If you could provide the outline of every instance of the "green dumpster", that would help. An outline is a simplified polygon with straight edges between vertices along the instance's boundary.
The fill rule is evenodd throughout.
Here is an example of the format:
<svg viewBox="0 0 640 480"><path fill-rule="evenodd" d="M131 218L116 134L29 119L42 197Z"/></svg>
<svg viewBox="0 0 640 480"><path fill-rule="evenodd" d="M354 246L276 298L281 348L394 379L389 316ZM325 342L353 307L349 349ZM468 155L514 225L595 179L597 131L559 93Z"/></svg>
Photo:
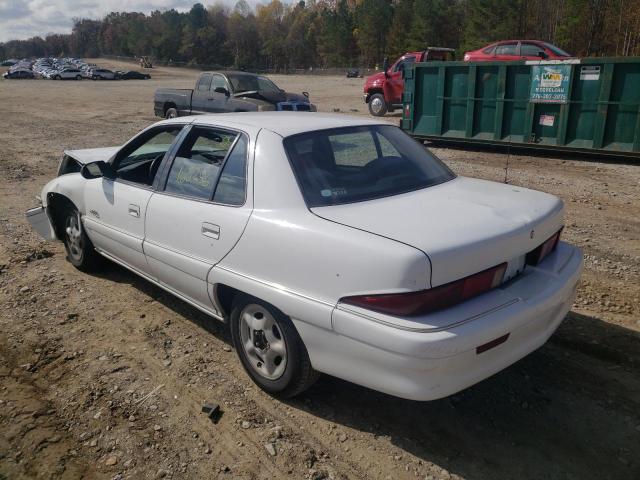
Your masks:
<svg viewBox="0 0 640 480"><path fill-rule="evenodd" d="M513 145L557 150L640 157L640 57L574 59L566 61L464 62L418 63L404 71L405 81L401 127L415 138L443 141Z"/></svg>

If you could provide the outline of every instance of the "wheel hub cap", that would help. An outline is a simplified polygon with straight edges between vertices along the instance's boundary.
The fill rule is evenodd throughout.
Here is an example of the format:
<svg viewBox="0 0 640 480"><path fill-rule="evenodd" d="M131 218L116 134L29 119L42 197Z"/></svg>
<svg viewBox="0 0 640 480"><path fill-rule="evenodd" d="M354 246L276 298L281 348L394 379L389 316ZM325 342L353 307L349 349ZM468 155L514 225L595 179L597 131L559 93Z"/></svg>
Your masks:
<svg viewBox="0 0 640 480"><path fill-rule="evenodd" d="M68 241L67 244L71 255L78 259L82 254L82 237L78 219L77 216L71 216L67 219L67 223L65 231L67 236Z"/></svg>
<svg viewBox="0 0 640 480"><path fill-rule="evenodd" d="M372 100L372 109L376 112L377 112L381 111L382 105L382 101L378 98L376 98Z"/></svg>
<svg viewBox="0 0 640 480"><path fill-rule="evenodd" d="M282 376L286 367L287 357L287 348L280 327L271 313L261 305L252 304L244 308L240 314L240 335L243 349L250 365L254 372L267 379L274 380Z"/></svg>

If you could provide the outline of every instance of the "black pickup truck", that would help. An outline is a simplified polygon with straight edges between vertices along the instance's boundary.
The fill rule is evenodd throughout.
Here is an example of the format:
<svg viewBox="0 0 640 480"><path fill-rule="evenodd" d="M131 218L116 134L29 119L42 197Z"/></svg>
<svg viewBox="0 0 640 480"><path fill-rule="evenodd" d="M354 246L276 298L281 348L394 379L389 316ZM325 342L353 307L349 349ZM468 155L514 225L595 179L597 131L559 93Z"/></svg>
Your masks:
<svg viewBox="0 0 640 480"><path fill-rule="evenodd" d="M228 71L230 72L203 72L198 79L194 89L177 89L161 88L156 90L154 98L154 107L155 115L164 118L197 114L212 113L280 110L285 111L317 111L316 106L310 102L308 93L298 94L286 92L278 87L266 77L250 73Z"/></svg>

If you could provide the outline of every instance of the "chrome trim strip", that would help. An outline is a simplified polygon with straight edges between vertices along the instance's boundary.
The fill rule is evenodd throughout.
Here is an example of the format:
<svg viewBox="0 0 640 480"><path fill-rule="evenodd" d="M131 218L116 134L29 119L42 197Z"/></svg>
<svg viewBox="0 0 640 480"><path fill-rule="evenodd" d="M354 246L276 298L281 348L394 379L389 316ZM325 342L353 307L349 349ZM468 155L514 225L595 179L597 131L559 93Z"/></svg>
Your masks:
<svg viewBox="0 0 640 480"><path fill-rule="evenodd" d="M432 333L449 330L491 314L508 307L516 303L520 302L520 299L515 298L505 303L497 306L489 310L465 319L447 325L442 327L433 327L427 328L413 327L400 325L380 319L372 317L345 307L344 304L338 303L335 309L347 312L389 327L417 333Z"/></svg>
<svg viewBox="0 0 640 480"><path fill-rule="evenodd" d="M144 249L144 244L148 244L156 247L190 259L203 263L203 264L211 266L212 264L211 260L204 259L190 254L183 251L177 250L169 247L163 244L153 241L149 240L145 237L143 244L143 251ZM166 264L166 262L151 255L145 251L144 254L149 256L154 259ZM183 272L186 273L190 272Z"/></svg>
<svg viewBox="0 0 640 480"><path fill-rule="evenodd" d="M280 291L289 294L302 298L334 308L335 305L326 301L315 298L302 293L291 290L273 282L263 280L235 271L220 265L216 265L212 268L216 269L220 269L232 274L237 275L244 278Z"/></svg>

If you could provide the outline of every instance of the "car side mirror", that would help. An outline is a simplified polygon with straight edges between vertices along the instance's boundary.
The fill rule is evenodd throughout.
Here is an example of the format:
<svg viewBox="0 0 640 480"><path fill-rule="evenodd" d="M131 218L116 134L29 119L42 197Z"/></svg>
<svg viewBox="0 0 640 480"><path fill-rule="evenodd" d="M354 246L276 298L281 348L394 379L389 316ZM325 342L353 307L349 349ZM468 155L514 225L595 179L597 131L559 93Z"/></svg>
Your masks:
<svg viewBox="0 0 640 480"><path fill-rule="evenodd" d="M111 165L103 161L97 161L90 163L86 164L82 167L80 172L83 178L88 179L93 179L103 177L111 179L115 178L115 173Z"/></svg>
<svg viewBox="0 0 640 480"><path fill-rule="evenodd" d="M389 61L388 57L384 57L383 62L382 68L386 77L387 75L388 77Z"/></svg>
<svg viewBox="0 0 640 480"><path fill-rule="evenodd" d="M214 90L215 93L221 93L226 95L227 96L231 95L230 94L228 90L226 88L222 87L216 87Z"/></svg>

